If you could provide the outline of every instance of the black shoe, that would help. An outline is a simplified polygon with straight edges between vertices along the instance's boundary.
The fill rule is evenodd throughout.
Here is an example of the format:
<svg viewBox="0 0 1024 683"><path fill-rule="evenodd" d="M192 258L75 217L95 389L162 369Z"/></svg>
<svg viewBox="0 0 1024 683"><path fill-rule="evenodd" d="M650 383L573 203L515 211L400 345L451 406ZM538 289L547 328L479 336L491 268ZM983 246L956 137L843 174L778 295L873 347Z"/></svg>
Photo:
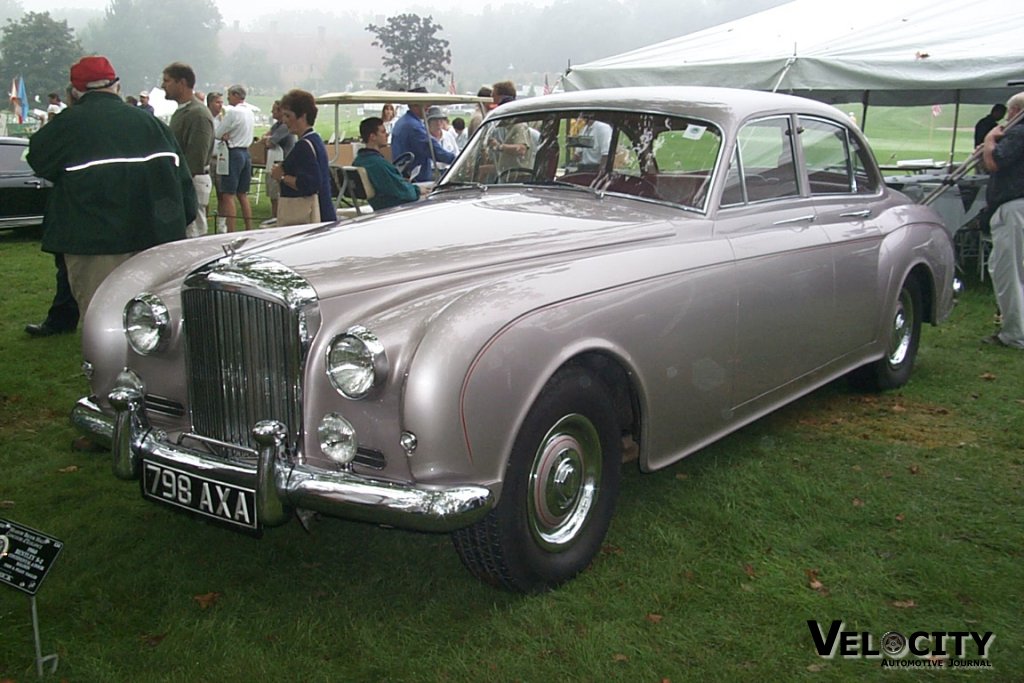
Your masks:
<svg viewBox="0 0 1024 683"><path fill-rule="evenodd" d="M76 328L61 329L53 327L45 321L39 324L29 324L25 326L25 332L32 337L45 337L63 334L73 333Z"/></svg>

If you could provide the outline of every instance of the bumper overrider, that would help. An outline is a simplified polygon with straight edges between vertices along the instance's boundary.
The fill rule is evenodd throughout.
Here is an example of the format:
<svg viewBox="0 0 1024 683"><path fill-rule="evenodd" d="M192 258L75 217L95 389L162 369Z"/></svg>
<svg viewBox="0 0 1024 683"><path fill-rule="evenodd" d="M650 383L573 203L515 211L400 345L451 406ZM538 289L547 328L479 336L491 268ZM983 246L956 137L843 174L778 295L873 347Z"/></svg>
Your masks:
<svg viewBox="0 0 1024 683"><path fill-rule="evenodd" d="M298 510L310 510L330 516L363 521L419 531L447 532L473 524L487 514L494 504L493 494L484 486L467 486L426 488L373 479L348 471L326 470L293 461L284 449L288 432L282 423L268 420L257 423L252 431L259 450L255 464L222 457L169 441L165 433L149 425L142 407L144 395L135 388L116 387L108 397L117 414L112 418L103 412L93 398L81 398L72 411L72 422L95 440L112 448L114 474L124 480L138 480L142 474L142 465L185 474L201 481L216 482L254 492L255 510L254 528L284 524Z"/></svg>

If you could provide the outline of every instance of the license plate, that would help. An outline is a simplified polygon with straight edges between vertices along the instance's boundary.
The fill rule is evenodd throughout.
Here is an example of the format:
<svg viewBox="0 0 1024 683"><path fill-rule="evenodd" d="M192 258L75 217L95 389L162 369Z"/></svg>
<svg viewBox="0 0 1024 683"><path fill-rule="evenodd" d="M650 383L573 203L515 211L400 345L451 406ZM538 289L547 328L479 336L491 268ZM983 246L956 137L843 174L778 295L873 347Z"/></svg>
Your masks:
<svg viewBox="0 0 1024 683"><path fill-rule="evenodd" d="M232 526L252 530L258 530L254 490L215 480L162 464L143 460L142 492L145 498L187 510Z"/></svg>

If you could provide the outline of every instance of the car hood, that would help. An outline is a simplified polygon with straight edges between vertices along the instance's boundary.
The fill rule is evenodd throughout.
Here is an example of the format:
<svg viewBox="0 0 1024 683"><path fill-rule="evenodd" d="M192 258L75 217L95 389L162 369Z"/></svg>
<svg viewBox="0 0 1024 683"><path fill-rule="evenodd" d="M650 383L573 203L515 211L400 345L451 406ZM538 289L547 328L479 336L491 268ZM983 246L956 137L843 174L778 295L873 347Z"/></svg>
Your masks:
<svg viewBox="0 0 1024 683"><path fill-rule="evenodd" d="M342 223L305 230L274 241L240 248L239 255L258 255L282 264L304 277L323 298L457 272L558 256L565 259L579 258L579 254L625 244L662 239L675 233L670 220L685 215L678 209L611 197L586 196L567 199L547 191L528 190L520 192L488 193L471 197L435 198L424 203Z"/></svg>

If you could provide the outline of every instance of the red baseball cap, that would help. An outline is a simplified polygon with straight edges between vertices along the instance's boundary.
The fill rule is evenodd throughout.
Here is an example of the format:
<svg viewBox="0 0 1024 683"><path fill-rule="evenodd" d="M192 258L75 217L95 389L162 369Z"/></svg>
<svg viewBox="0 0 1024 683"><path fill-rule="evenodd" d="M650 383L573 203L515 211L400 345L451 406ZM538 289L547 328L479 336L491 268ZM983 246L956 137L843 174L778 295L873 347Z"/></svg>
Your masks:
<svg viewBox="0 0 1024 683"><path fill-rule="evenodd" d="M107 58L99 55L83 57L70 68L70 80L73 87L77 90L83 92L92 89L108 87L114 84L118 79L113 67Z"/></svg>

